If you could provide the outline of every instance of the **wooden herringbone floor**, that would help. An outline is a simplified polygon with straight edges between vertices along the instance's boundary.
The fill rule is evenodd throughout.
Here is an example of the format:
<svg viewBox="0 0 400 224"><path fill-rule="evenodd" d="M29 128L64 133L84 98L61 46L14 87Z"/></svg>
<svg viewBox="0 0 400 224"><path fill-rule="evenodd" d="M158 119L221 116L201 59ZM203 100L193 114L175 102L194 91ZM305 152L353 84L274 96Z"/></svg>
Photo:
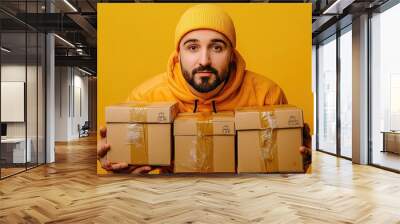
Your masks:
<svg viewBox="0 0 400 224"><path fill-rule="evenodd" d="M40 167L0 181L0 223L173 223L382 223L400 223L400 175L367 166L352 165L351 162L318 152L314 153L313 173L305 175L256 175L197 177L166 177L137 177L129 176L97 177L95 164L96 154L94 138L87 138L81 141L57 145L55 164Z"/></svg>

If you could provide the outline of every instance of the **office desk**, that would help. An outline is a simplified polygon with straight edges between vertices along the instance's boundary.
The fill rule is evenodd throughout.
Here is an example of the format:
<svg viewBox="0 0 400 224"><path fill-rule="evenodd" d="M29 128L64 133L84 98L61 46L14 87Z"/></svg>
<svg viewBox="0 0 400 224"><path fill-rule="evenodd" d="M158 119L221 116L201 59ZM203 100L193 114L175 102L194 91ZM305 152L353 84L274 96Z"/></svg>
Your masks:
<svg viewBox="0 0 400 224"><path fill-rule="evenodd" d="M400 132L398 131L385 131L380 133L383 133L383 152L390 152L400 154Z"/></svg>
<svg viewBox="0 0 400 224"><path fill-rule="evenodd" d="M31 162L31 148L32 142L30 138L27 138L27 143L26 152L25 149L25 138L7 138L5 139L1 139L1 159L6 161L4 162L7 163L15 163L13 164Z"/></svg>

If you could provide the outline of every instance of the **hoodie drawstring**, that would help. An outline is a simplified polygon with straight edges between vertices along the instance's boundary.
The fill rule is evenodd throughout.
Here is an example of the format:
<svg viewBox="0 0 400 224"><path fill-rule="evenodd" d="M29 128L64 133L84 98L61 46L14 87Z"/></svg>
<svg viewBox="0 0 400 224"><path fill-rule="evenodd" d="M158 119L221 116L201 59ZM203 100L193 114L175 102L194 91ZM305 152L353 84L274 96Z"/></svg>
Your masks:
<svg viewBox="0 0 400 224"><path fill-rule="evenodd" d="M217 113L216 106L216 104L214 100L213 99L212 104L213 112L216 113Z"/></svg>
<svg viewBox="0 0 400 224"><path fill-rule="evenodd" d="M198 99L195 99L194 103L194 107L193 112L194 114L197 110L198 102Z"/></svg>
<svg viewBox="0 0 400 224"><path fill-rule="evenodd" d="M194 105L193 113L196 113L197 112L198 102L200 100L196 99L195 98ZM212 108L214 113L217 113L216 104L214 100L212 102Z"/></svg>

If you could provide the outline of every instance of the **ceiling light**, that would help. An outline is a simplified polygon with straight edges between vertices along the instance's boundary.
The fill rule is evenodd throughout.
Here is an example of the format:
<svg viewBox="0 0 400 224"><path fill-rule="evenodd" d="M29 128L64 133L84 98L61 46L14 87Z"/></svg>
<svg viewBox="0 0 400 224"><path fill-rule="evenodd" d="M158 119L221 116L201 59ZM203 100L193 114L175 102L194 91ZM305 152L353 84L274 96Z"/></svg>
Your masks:
<svg viewBox="0 0 400 224"><path fill-rule="evenodd" d="M75 48L75 45L74 45L70 42L60 36L56 34L53 35L65 43L73 48Z"/></svg>
<svg viewBox="0 0 400 224"><path fill-rule="evenodd" d="M78 67L77 67L79 71L80 71L90 76L94 75L93 74L89 72Z"/></svg>
<svg viewBox="0 0 400 224"><path fill-rule="evenodd" d="M326 9L324 11L322 14L342 14L344 9L354 2L356 0L337 0Z"/></svg>
<svg viewBox="0 0 400 224"><path fill-rule="evenodd" d="M67 4L74 12L78 12L78 10L69 2L67 1L69 0L63 0L65 4Z"/></svg>
<svg viewBox="0 0 400 224"><path fill-rule="evenodd" d="M4 47L1 47L1 51L3 51L7 53L10 53L12 51Z"/></svg>

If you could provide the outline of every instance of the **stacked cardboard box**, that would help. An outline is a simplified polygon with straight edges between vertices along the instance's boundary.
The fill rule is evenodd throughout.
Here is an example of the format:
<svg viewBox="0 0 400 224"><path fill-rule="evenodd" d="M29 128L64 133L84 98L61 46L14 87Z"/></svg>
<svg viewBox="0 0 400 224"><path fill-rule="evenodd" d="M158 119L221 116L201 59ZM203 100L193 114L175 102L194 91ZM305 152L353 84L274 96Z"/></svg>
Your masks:
<svg viewBox="0 0 400 224"><path fill-rule="evenodd" d="M201 113L182 113L178 115L174 122L175 149L174 154L174 173L235 173L235 139L234 116L233 112L219 113L211 113L203 112Z"/></svg>
<svg viewBox="0 0 400 224"><path fill-rule="evenodd" d="M138 102L132 102L130 103L111 106L106 108L107 135L107 142L111 145L111 149L107 154L107 159L111 162L125 162L134 165L156 165L165 166L170 165L171 159L171 151L172 143L171 135L172 123L178 111L177 103L173 102L146 103Z"/></svg>
<svg viewBox="0 0 400 224"><path fill-rule="evenodd" d="M212 113L208 112L194 113L181 113L177 116L177 104L173 102L147 103L134 102L134 103L115 105L106 108L107 140L112 146L106 157L111 162L126 162L133 165L167 166L171 164L171 155L174 156L174 173L235 173L235 147L237 151L237 173L284 173L303 172L303 158L299 151L302 141L303 114L301 109L288 105L258 107L240 108L233 112ZM235 146L235 136L237 130L237 143ZM173 136L172 135L172 123L174 123ZM172 137L175 141L173 145Z"/></svg>
<svg viewBox="0 0 400 224"><path fill-rule="evenodd" d="M235 122L237 133L238 169L238 173L269 173L304 172L303 167L303 161L299 150L302 143L302 135L303 119L302 110L293 106L287 105L279 106L240 108L235 111Z"/></svg>

